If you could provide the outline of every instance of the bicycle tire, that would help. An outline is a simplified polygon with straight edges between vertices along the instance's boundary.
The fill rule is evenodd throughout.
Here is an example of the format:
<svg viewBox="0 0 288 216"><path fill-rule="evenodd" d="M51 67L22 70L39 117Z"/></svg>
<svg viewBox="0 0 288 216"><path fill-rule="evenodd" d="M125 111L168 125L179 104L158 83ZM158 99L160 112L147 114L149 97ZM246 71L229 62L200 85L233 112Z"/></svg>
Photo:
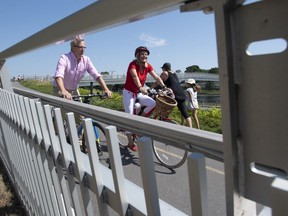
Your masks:
<svg viewBox="0 0 288 216"><path fill-rule="evenodd" d="M102 125L100 123L93 121L92 123L95 133L95 137L97 132L98 136L96 139L96 145L98 153L100 160L103 159L108 159L108 154L109 156L108 150L107 141L104 129ZM85 137L84 132L84 128L82 128L82 151L85 153L87 153L87 146Z"/></svg>
<svg viewBox="0 0 288 216"><path fill-rule="evenodd" d="M117 129L117 133L119 146L122 147L126 148L128 144L128 142L126 132L125 130L118 128Z"/></svg>
<svg viewBox="0 0 288 216"><path fill-rule="evenodd" d="M178 168L183 165L186 161L188 153L188 151L169 145L166 144L158 141L153 140L153 146L152 144L154 154L156 158L160 163L162 165L168 168L173 169ZM167 122L173 124L177 124L179 123L171 119L164 119L161 121Z"/></svg>

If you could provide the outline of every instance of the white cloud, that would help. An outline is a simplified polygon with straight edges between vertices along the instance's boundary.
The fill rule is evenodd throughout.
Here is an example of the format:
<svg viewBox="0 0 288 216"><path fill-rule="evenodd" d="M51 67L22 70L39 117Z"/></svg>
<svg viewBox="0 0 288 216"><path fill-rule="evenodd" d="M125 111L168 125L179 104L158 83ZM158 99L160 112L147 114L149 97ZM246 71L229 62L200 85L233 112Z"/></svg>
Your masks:
<svg viewBox="0 0 288 216"><path fill-rule="evenodd" d="M151 36L146 34L141 34L140 36L140 40L144 41L145 42L145 46L150 47L154 47L165 46L167 44L165 39L157 38Z"/></svg>

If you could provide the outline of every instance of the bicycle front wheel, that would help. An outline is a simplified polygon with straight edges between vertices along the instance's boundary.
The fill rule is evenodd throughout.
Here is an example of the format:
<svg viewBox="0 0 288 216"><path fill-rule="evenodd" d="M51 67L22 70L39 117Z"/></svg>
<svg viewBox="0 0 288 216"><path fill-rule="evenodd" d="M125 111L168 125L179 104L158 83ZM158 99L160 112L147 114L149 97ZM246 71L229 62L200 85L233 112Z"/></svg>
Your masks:
<svg viewBox="0 0 288 216"><path fill-rule="evenodd" d="M123 148L127 147L128 143L126 132L124 129L117 128L118 142L120 147L125 147Z"/></svg>
<svg viewBox="0 0 288 216"><path fill-rule="evenodd" d="M100 123L94 121L92 122L96 141L96 145L100 161L101 160L108 160L109 156L108 150L107 141L104 129ZM87 145L85 137L83 132L82 139L82 149L85 151L83 152L87 152Z"/></svg>
<svg viewBox="0 0 288 216"><path fill-rule="evenodd" d="M181 149L155 140L153 140L153 151L158 161L164 166L172 169L177 168L184 164L187 158L188 151L186 150ZM177 122L171 119L163 119L163 121L174 124L178 124Z"/></svg>

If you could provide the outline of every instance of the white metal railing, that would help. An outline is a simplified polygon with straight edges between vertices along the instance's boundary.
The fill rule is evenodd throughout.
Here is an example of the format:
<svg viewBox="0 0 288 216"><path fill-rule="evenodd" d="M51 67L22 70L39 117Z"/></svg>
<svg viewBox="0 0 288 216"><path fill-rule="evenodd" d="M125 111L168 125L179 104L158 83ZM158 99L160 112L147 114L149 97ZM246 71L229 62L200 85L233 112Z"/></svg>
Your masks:
<svg viewBox="0 0 288 216"><path fill-rule="evenodd" d="M7 167L11 172L16 187L30 215L74 215L80 215L84 212L88 215L106 215L107 205L120 215L178 215L186 215L180 210L176 209L158 198L157 187L154 170L151 139L145 136L139 140L139 153L143 185L143 189L124 178L122 165L115 126L106 126L106 133L108 137L108 146L112 170L99 163L96 147L90 143L95 143L95 137L90 119L84 119L84 126L88 133L88 156L81 152L73 113L67 113L67 119L72 135L72 146L66 143L66 138L60 108L55 109L55 117L59 135L55 134L51 113L51 106L45 103L49 100L54 101L54 105L67 108L72 104L56 97L48 96L42 100L30 98L3 90L0 90L1 105L0 110L1 132L1 155ZM207 196L205 175L197 173L205 171L205 163L202 156L192 154L188 161L188 170L196 170L188 173L191 180L190 188L193 193L193 199L202 200L207 200ZM161 126L166 132L165 136L154 130L153 134L167 140L180 140L177 144L182 148L190 148L194 144L190 141L186 145L181 143L185 143L185 126L179 132L165 124ZM198 135L194 142L205 149L206 144L216 145L219 152L215 155L221 155L221 135L203 132L202 137ZM197 215L205 215L207 203L203 202L200 206L195 200L196 206L191 202L193 212ZM110 112L111 120L119 117L117 111L113 112L93 107L89 108L93 113L97 113L101 116L105 116L105 112ZM149 119L140 119L144 127L135 131L147 133L144 128L149 125ZM121 127L130 128L134 121L124 116L125 124L121 124ZM93 201L91 193L95 195L97 199ZM78 190L75 181L80 183ZM77 111L83 110L80 105ZM199 166L204 169L194 169ZM37 93L30 93L35 97ZM29 94L28 90L22 93ZM111 121L106 118L106 122ZM202 185L195 184L197 182Z"/></svg>

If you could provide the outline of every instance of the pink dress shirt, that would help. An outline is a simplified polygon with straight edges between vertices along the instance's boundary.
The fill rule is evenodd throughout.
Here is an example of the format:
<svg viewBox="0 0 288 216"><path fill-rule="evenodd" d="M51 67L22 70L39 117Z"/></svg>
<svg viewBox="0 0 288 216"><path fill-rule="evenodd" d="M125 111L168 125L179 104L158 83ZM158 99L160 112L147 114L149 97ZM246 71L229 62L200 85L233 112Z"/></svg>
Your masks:
<svg viewBox="0 0 288 216"><path fill-rule="evenodd" d="M78 62L73 52L69 52L69 53L61 55L61 56L57 64L57 66L54 78L62 77L63 79L65 89L69 91L73 91L77 89L80 81L84 76L87 71L94 79L96 81L101 75L96 69L88 56L82 56L80 61ZM54 79L53 84L54 87L58 87L55 79Z"/></svg>

